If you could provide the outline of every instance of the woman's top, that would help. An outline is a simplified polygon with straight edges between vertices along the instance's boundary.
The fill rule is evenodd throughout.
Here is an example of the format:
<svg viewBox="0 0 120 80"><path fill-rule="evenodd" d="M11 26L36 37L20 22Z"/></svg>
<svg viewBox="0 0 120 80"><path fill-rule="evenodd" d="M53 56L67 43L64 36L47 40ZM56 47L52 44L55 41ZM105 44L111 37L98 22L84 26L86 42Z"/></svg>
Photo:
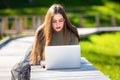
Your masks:
<svg viewBox="0 0 120 80"><path fill-rule="evenodd" d="M63 30L62 30L58 32L54 31L53 34L51 45L52 46L64 45L77 45L78 43L78 38L74 35L76 34L71 33L73 32L67 31L66 34L66 44L65 43L65 39L63 35L64 35L63 32ZM45 53L43 53L42 56L42 61L46 60L45 59ZM40 59L40 61L41 61L41 60Z"/></svg>
<svg viewBox="0 0 120 80"><path fill-rule="evenodd" d="M56 46L59 45L77 45L78 43L78 38L75 36L76 35L67 30L66 35L66 44L65 44L65 40L63 32L63 30L62 30L58 32L54 31L53 34L51 45L54 46L52 45Z"/></svg>

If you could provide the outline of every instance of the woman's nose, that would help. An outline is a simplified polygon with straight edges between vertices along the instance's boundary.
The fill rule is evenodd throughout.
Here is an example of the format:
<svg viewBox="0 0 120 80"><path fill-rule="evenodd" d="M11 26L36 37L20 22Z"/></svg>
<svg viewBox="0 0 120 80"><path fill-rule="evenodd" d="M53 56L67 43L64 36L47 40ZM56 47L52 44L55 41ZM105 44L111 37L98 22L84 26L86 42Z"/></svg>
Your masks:
<svg viewBox="0 0 120 80"><path fill-rule="evenodd" d="M57 20L56 25L59 26L60 22L58 21Z"/></svg>

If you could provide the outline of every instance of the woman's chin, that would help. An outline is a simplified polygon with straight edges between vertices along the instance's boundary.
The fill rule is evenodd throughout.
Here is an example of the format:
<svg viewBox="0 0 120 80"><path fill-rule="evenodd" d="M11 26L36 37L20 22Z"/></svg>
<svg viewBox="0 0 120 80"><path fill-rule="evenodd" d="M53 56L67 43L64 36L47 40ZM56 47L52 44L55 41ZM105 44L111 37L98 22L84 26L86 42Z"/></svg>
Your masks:
<svg viewBox="0 0 120 80"><path fill-rule="evenodd" d="M54 31L59 32L61 31L61 29L57 29Z"/></svg>

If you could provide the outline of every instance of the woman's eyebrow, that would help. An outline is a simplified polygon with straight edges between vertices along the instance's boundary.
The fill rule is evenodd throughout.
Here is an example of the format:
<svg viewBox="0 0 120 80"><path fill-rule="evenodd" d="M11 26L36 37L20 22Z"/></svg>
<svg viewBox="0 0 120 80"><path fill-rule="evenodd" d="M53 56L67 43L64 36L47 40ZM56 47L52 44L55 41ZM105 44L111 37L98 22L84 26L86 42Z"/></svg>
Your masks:
<svg viewBox="0 0 120 80"><path fill-rule="evenodd" d="M61 18L58 20L63 20L65 18Z"/></svg>
<svg viewBox="0 0 120 80"><path fill-rule="evenodd" d="M59 18L61 19L58 19L59 20L64 20L64 18ZM58 20L57 19L53 19L54 20L56 20Z"/></svg>

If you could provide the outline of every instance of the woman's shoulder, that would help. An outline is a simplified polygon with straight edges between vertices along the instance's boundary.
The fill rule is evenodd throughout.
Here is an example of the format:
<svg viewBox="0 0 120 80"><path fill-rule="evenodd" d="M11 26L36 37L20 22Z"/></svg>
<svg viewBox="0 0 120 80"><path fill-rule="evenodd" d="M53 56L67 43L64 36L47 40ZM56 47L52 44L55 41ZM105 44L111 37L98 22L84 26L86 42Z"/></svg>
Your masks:
<svg viewBox="0 0 120 80"><path fill-rule="evenodd" d="M67 31L67 35L66 33L67 37L66 35L68 42L69 40L69 44L74 45L78 44L78 38L75 33L71 32L72 31Z"/></svg>
<svg viewBox="0 0 120 80"><path fill-rule="evenodd" d="M67 37L72 38L77 36L74 34L75 33L69 30L68 29L66 33Z"/></svg>
<svg viewBox="0 0 120 80"><path fill-rule="evenodd" d="M71 34L71 35L75 36L75 33L77 33L77 28L73 26L71 29L67 29L67 33Z"/></svg>
<svg viewBox="0 0 120 80"><path fill-rule="evenodd" d="M77 27L73 26L72 29L71 34L73 37L77 37L79 41L80 39L80 38Z"/></svg>

